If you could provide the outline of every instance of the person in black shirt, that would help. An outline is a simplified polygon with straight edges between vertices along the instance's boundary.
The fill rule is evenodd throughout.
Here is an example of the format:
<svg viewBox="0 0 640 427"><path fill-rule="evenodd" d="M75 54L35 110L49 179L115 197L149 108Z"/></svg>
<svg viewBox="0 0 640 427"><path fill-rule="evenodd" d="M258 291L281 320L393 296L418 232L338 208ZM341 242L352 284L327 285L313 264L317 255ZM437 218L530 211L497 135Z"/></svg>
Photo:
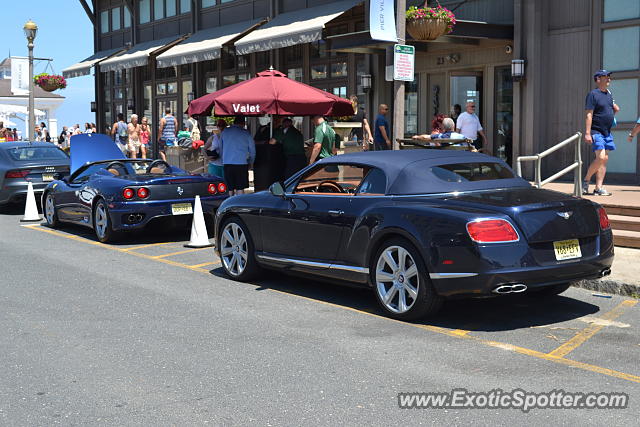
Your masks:
<svg viewBox="0 0 640 427"><path fill-rule="evenodd" d="M350 98L355 114L350 119L351 122L360 122L361 126L358 128L353 128L350 135L350 139L356 138L362 145L363 150L369 150L369 144L373 144L373 137L365 111L359 108L357 95L351 95Z"/></svg>
<svg viewBox="0 0 640 427"><path fill-rule="evenodd" d="M615 103L612 95L608 88L611 78L611 73L606 70L598 70L593 77L598 87L587 94L585 103L586 121L585 142L592 145L592 149L595 154L595 158L588 169L582 184L582 192L587 194L591 176L596 175L596 187L593 194L607 196L611 194L604 189L603 184L609 152L615 150L615 145L610 131L614 121L614 116L620 109Z"/></svg>

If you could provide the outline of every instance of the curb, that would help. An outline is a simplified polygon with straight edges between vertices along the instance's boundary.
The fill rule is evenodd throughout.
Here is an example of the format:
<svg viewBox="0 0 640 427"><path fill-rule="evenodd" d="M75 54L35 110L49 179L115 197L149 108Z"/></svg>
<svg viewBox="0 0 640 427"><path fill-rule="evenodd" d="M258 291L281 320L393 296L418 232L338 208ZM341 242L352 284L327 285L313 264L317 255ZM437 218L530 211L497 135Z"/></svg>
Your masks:
<svg viewBox="0 0 640 427"><path fill-rule="evenodd" d="M637 298L640 298L640 285L630 284L614 280L594 279L596 280L583 280L573 283L572 286L594 291Z"/></svg>

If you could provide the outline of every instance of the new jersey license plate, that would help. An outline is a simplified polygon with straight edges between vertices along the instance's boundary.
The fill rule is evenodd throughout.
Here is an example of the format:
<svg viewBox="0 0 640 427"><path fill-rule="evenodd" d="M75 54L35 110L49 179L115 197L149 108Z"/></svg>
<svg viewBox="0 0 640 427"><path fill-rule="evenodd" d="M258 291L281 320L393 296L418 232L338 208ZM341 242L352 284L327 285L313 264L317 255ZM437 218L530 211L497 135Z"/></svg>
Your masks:
<svg viewBox="0 0 640 427"><path fill-rule="evenodd" d="M172 215L180 215L191 214L193 213L193 209L191 203L181 203L177 204L172 204L171 207L172 211Z"/></svg>
<svg viewBox="0 0 640 427"><path fill-rule="evenodd" d="M53 181L54 178L52 173L43 173L42 176L42 181L48 182L46 181Z"/></svg>
<svg viewBox="0 0 640 427"><path fill-rule="evenodd" d="M577 258L581 258L582 256L579 241L578 239L569 239L571 240L557 241L553 242L555 254L555 256L558 261Z"/></svg>

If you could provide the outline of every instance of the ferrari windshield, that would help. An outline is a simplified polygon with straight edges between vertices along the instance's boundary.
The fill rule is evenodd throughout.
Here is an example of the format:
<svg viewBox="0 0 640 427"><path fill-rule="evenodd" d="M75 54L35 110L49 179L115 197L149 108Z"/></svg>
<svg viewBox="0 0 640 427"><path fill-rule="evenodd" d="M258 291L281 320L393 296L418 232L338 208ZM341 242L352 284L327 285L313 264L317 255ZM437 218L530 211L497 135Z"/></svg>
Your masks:
<svg viewBox="0 0 640 427"><path fill-rule="evenodd" d="M6 150L12 160L27 162L45 160L68 160L67 154L55 146L48 147L36 146L26 146L24 147L16 147Z"/></svg>

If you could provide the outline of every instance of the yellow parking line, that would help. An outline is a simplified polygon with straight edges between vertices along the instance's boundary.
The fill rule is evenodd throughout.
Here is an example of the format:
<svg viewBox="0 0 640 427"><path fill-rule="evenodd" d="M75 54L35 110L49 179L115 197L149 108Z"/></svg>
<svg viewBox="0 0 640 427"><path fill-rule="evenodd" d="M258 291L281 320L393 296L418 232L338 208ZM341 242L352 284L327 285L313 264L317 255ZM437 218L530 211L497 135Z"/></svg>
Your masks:
<svg viewBox="0 0 640 427"><path fill-rule="evenodd" d="M179 255L194 252L203 250L209 248L196 248L194 249L190 249L161 255L154 256L150 256L150 258L155 259L160 259L177 255Z"/></svg>
<svg viewBox="0 0 640 427"><path fill-rule="evenodd" d="M461 339L471 340L478 343L495 348L513 352L571 367L633 382L640 383L640 376L625 373L598 366L572 360L513 345L479 338L462 332L466 330L453 330L431 325L410 323L386 317L372 312L310 298L292 293L268 288L273 292L330 306L337 308L354 312L388 321L395 322L408 327L413 327ZM200 267L187 265L162 258L157 258L136 252L128 252L124 249L108 245L52 230L47 229L39 225L30 225L23 227L48 233L69 239L94 245L124 253L128 253L138 257L203 273L209 275L209 271ZM626 300L613 310L604 316L612 316L605 320L611 320L621 314L627 308L635 305L638 301ZM620 308L620 313L613 313Z"/></svg>
<svg viewBox="0 0 640 427"><path fill-rule="evenodd" d="M175 242L161 242L159 243L147 244L134 247L126 248L123 249L123 251L132 251L150 247L160 246L163 245L167 245Z"/></svg>
<svg viewBox="0 0 640 427"><path fill-rule="evenodd" d="M565 356L577 348L592 337L602 329L603 329L604 325L591 324L591 325L576 333L576 335L554 350L548 353L549 356L560 358ZM627 309L632 307L637 304L638 300L625 300L613 309L600 317L600 319L607 320L613 320L623 314Z"/></svg>
<svg viewBox="0 0 640 427"><path fill-rule="evenodd" d="M219 261L215 262L208 262L200 264L194 265L192 265L189 267L198 268L210 265L214 265L221 264L221 262Z"/></svg>

